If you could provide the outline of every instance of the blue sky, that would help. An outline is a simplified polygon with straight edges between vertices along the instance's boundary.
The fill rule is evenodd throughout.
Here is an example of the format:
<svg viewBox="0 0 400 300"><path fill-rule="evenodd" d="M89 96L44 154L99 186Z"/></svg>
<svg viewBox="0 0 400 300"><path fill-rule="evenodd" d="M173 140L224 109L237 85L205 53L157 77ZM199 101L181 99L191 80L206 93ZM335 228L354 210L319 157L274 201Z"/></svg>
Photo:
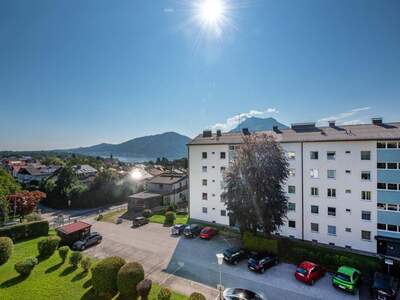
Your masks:
<svg viewBox="0 0 400 300"><path fill-rule="evenodd" d="M192 136L217 124L228 129L236 122L235 116L272 116L284 123L319 120L334 117L343 122L365 122L372 116L383 116L386 121L400 121L400 0L348 0L266 1L226 0L225 20L218 33L205 29L194 18L193 1L169 0L117 0L52 0L28 1L1 0L0 5L0 150L47 149L90 145L102 142L118 143L138 136L173 131Z"/></svg>

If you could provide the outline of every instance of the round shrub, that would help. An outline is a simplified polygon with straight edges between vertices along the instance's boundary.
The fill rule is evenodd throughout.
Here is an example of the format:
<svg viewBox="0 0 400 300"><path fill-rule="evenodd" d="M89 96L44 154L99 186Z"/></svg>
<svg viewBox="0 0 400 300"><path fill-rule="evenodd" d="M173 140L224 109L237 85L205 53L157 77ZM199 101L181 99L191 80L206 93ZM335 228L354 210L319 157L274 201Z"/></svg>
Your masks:
<svg viewBox="0 0 400 300"><path fill-rule="evenodd" d="M121 297L127 299L137 299L137 293L136 288L138 283L144 279L144 270L141 264L136 262L130 262L126 264L119 270L117 278L117 287Z"/></svg>
<svg viewBox="0 0 400 300"><path fill-rule="evenodd" d="M93 288L98 295L108 297L113 296L117 291L117 278L118 272L123 265L125 264L125 260L119 257L109 257L102 260L98 263L92 268L92 284Z"/></svg>
<svg viewBox="0 0 400 300"><path fill-rule="evenodd" d="M171 211L167 211L165 214L165 218L164 225L170 226L174 224L175 217L175 213Z"/></svg>
<svg viewBox="0 0 400 300"><path fill-rule="evenodd" d="M68 246L63 246L58 249L59 256L61 257L61 258L64 263L68 255L69 250L70 250Z"/></svg>
<svg viewBox="0 0 400 300"><path fill-rule="evenodd" d="M203 294L196 292L194 292L190 295L189 300L206 300L205 296Z"/></svg>
<svg viewBox="0 0 400 300"><path fill-rule="evenodd" d="M142 215L143 217L147 218L151 217L152 213L151 209L144 209Z"/></svg>
<svg viewBox="0 0 400 300"><path fill-rule="evenodd" d="M60 237L56 236L52 236L45 238L41 239L38 243L38 246L39 256L43 257L47 257L52 255L57 249L60 241Z"/></svg>
<svg viewBox="0 0 400 300"><path fill-rule="evenodd" d="M136 287L137 292L140 297L141 300L147 300L152 287L152 283L151 279L145 279L138 283L138 284Z"/></svg>
<svg viewBox="0 0 400 300"><path fill-rule="evenodd" d="M171 296L171 292L168 288L162 287L159 292L157 296L157 300L170 300Z"/></svg>
<svg viewBox="0 0 400 300"><path fill-rule="evenodd" d="M2 265L6 263L11 256L13 251L13 241L8 237L0 237L0 265Z"/></svg>
<svg viewBox="0 0 400 300"><path fill-rule="evenodd" d="M14 267L17 273L18 273L22 276L26 276L29 275L34 268L38 263L38 261L36 258L32 257L33 258L28 258L22 261L18 262L14 265Z"/></svg>
<svg viewBox="0 0 400 300"><path fill-rule="evenodd" d="M69 257L69 261L70 265L72 265L74 267L78 267L79 264L82 259L82 254L81 252L73 251Z"/></svg>
<svg viewBox="0 0 400 300"><path fill-rule="evenodd" d="M80 263L82 268L85 272L88 272L91 266L91 262L92 264L90 257L86 256L84 256L81 261Z"/></svg>

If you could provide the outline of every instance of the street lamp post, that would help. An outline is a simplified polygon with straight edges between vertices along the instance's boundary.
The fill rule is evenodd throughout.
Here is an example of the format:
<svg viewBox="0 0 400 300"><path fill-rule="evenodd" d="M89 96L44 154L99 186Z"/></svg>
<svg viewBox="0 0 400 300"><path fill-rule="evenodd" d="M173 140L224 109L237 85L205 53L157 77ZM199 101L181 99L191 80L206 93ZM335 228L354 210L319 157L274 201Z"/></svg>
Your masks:
<svg viewBox="0 0 400 300"><path fill-rule="evenodd" d="M218 264L219 266L219 283L217 287L219 291L219 300L223 300L223 296L222 294L223 290L222 281L222 273L221 268L223 261L223 257L225 256L221 253L217 253L216 255Z"/></svg>

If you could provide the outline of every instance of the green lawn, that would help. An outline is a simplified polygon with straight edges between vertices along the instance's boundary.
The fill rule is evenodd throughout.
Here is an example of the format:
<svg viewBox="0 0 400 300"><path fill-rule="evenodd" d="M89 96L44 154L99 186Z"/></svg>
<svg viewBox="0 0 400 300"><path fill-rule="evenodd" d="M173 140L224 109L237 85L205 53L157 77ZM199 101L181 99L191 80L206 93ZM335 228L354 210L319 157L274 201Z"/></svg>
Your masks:
<svg viewBox="0 0 400 300"><path fill-rule="evenodd" d="M186 214L175 214L176 218L174 224L186 224L188 221L188 215ZM156 214L152 216L149 219L150 222L163 224L165 219L165 216L163 215Z"/></svg>
<svg viewBox="0 0 400 300"><path fill-rule="evenodd" d="M83 272L81 268L75 270L66 263L62 264L57 252L46 260L40 261L28 278L20 277L18 273L13 269L16 262L28 257L37 255L37 243L39 239L32 239L32 240L21 242L15 245L13 254L9 261L0 267L0 300L38 300L47 299L51 300L58 299L62 300L66 299L71 300L105 300L95 296L90 285L90 275ZM150 299L155 299L160 288L159 286L154 284L151 292ZM179 300L187 300L187 297L174 293L172 299Z"/></svg>

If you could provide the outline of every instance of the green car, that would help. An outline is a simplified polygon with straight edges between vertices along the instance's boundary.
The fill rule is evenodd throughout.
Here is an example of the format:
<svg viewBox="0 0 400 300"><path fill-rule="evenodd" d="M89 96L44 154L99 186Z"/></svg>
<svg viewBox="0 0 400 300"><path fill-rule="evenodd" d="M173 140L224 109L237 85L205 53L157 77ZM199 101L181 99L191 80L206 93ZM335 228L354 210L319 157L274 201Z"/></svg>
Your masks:
<svg viewBox="0 0 400 300"><path fill-rule="evenodd" d="M354 268L346 266L341 266L337 271L332 278L332 282L333 286L352 293L355 294L357 288L360 281L361 273L360 271Z"/></svg>

